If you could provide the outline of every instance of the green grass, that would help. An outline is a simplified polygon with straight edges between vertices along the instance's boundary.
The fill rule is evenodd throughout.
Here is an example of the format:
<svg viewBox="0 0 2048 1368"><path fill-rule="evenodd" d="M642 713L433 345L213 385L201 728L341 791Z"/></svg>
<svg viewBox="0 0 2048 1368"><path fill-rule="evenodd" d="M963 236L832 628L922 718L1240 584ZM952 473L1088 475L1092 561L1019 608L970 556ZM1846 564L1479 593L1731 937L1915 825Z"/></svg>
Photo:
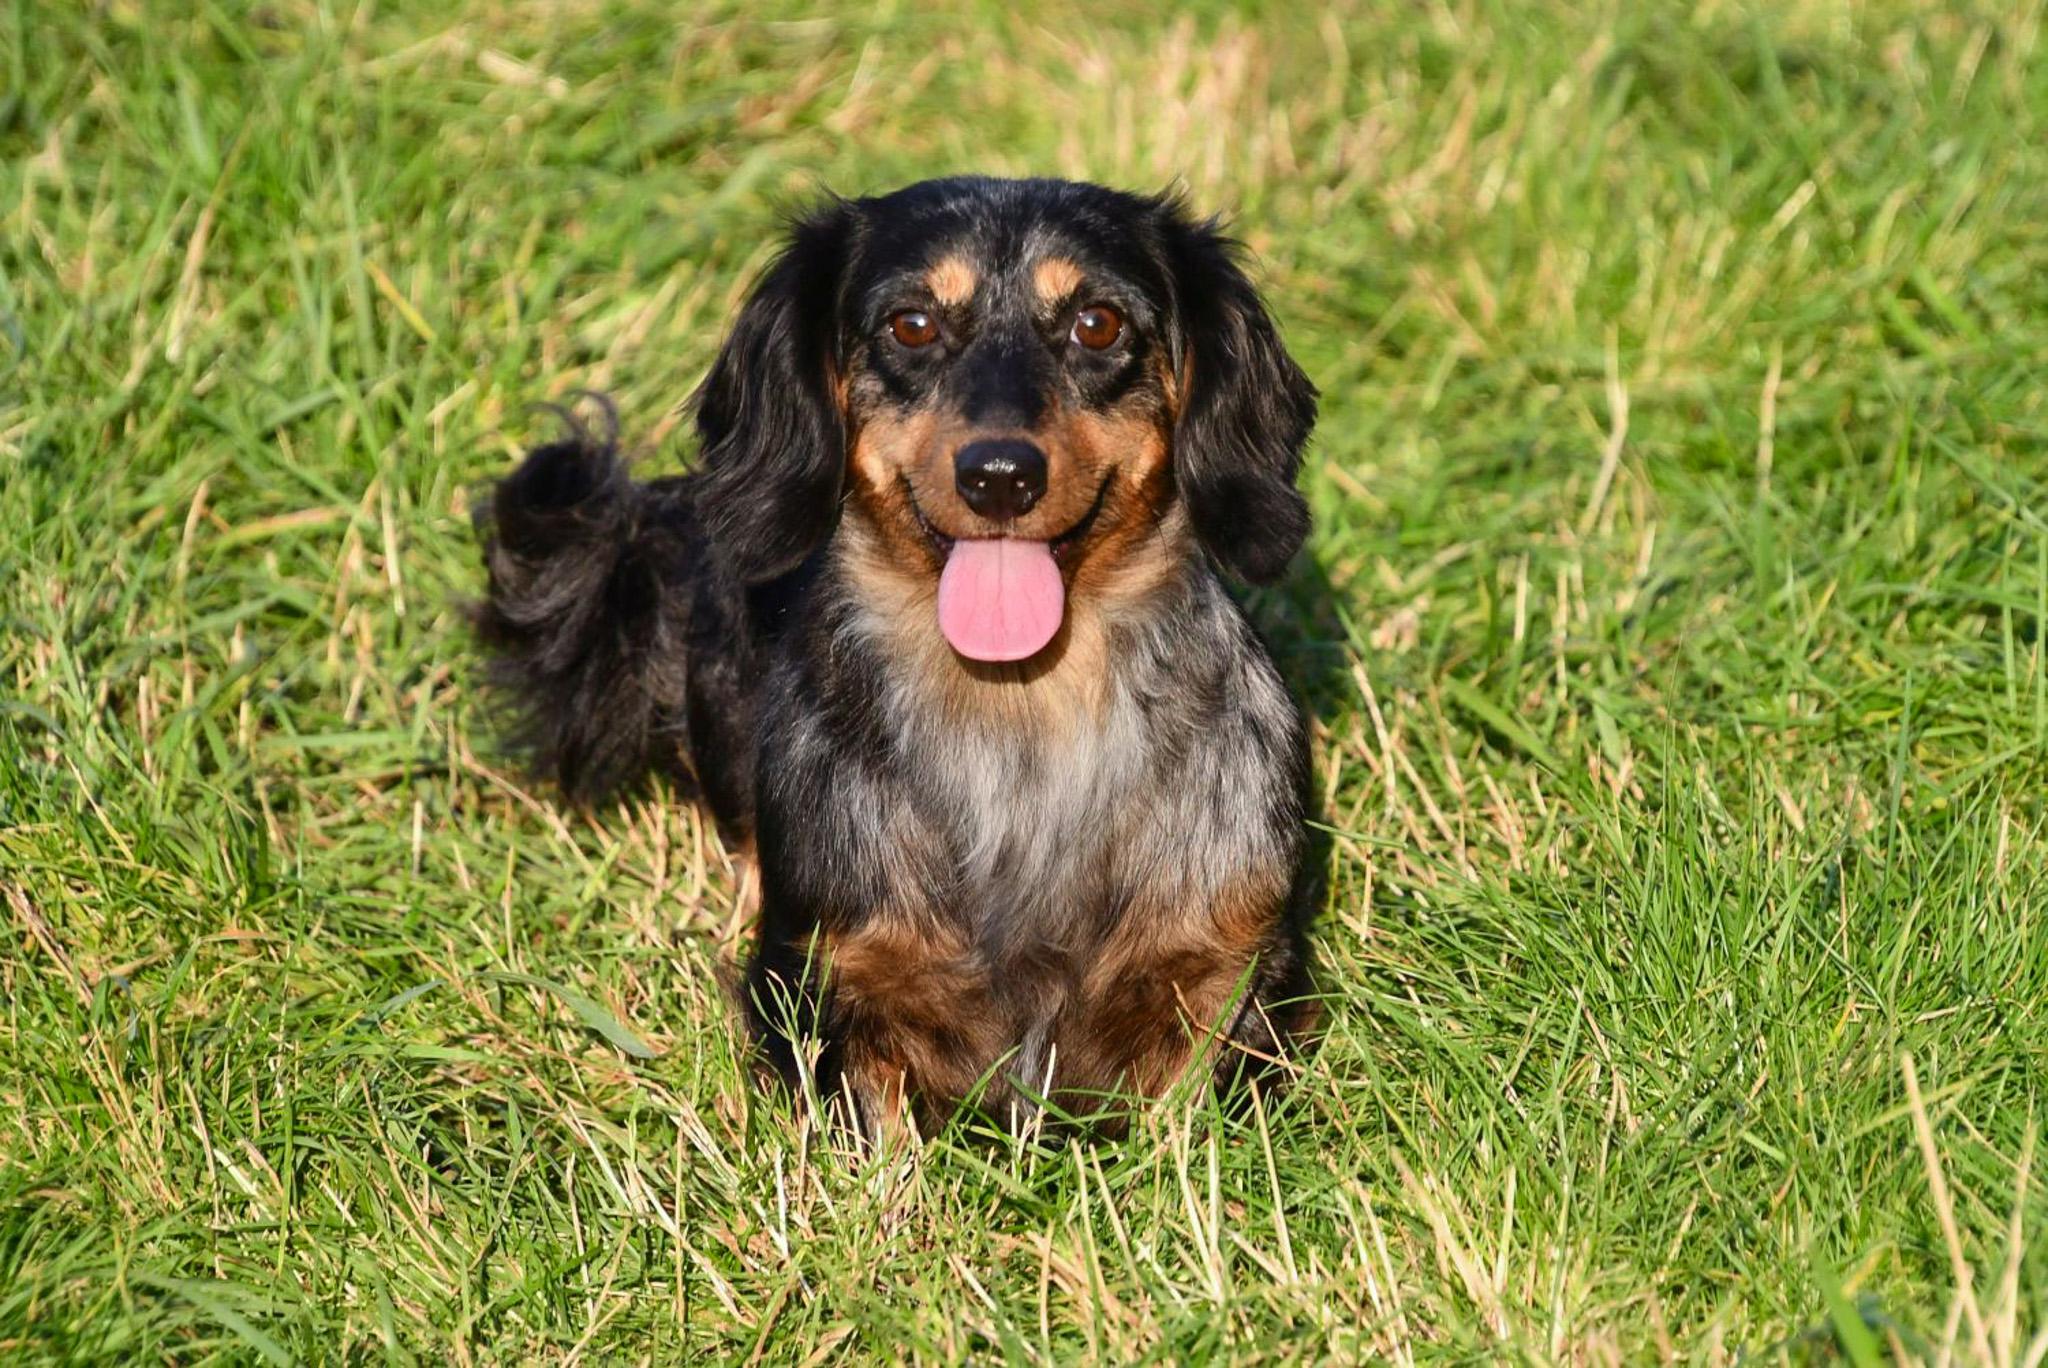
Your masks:
<svg viewBox="0 0 2048 1368"><path fill-rule="evenodd" d="M2048 1192L2031 1161L2048 1049L2048 53L2040 5L1355 3L1264 16L1207 1L1169 22L1136 5L845 5L834 15L592 0L8 0L0 31L0 1358L34 1361L1038 1359L1524 1361L2021 1361L2048 1325ZM748 934L731 865L690 810L655 800L579 816L522 784L495 740L459 607L477 587L468 502L545 424L530 403L603 387L656 467L688 456L678 413L789 203L957 170L1084 175L1232 210L1326 408L1307 483L1320 522L1298 577L1257 605L1314 713L1332 892L1320 935L1331 1030L1285 1103L1240 1127L1188 1102L1155 1111L1128 1143L996 1145L945 1135L910 1157L865 1158L750 1088L720 982Z"/></svg>

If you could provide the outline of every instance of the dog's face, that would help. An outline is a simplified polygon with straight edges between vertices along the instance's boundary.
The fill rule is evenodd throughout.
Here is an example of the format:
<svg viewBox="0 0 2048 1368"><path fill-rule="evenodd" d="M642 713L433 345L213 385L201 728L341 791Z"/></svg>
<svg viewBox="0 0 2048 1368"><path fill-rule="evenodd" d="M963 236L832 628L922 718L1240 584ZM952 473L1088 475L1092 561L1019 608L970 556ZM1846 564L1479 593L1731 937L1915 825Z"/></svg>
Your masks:
<svg viewBox="0 0 2048 1368"><path fill-rule="evenodd" d="M1181 514L1212 558L1250 580L1274 578L1302 540L1307 514L1292 482L1314 412L1314 390L1288 356L1223 238L1170 203L1062 181L930 181L881 198L836 203L797 224L790 245L749 303L699 396L708 514L715 534L750 578L785 574L829 536L841 513L860 520L896 568L936 584L937 627L964 657L1021 661L1041 650L1059 629L1069 598L1100 590Z"/></svg>

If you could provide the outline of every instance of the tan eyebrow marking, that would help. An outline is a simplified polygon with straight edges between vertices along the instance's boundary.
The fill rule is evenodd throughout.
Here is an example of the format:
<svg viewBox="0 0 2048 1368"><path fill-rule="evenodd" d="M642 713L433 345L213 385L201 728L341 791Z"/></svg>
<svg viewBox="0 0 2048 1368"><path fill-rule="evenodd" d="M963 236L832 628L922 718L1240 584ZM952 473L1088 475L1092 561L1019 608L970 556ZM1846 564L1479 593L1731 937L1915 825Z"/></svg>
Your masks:
<svg viewBox="0 0 2048 1368"><path fill-rule="evenodd" d="M978 283L977 272L964 258L955 255L943 258L931 266L926 273L925 282L937 302L943 305L956 306L965 303L973 297Z"/></svg>
<svg viewBox="0 0 2048 1368"><path fill-rule="evenodd" d="M1083 280L1082 271L1073 261L1058 257L1049 257L1040 261L1033 269L1033 285L1040 302L1049 305L1063 301L1079 289Z"/></svg>

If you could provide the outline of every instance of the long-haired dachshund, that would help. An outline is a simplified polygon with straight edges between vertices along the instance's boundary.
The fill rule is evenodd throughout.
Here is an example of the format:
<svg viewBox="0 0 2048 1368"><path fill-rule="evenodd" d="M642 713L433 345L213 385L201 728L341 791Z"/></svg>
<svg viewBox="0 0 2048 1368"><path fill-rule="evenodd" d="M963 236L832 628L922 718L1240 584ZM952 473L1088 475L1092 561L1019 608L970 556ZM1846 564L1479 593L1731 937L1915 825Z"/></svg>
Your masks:
<svg viewBox="0 0 2048 1368"><path fill-rule="evenodd" d="M480 513L490 587L477 618L538 769L574 797L593 798L658 768L700 794L730 842L758 858L762 905L744 1005L764 1055L792 1085L847 1099L871 1134L938 1123L964 1102L1013 1119L1049 1101L1071 1116L1105 1095L1157 1095L1191 1071L1227 1087L1271 1068L1309 1023L1306 929L1320 892L1305 851L1306 741L1301 713L1222 577L1272 582L1304 541L1309 516L1294 481L1317 401L1223 235L1175 202L1060 181L960 178L823 206L802 219L743 309L694 402L701 468L683 476L636 483L605 438L578 429L529 455Z"/></svg>

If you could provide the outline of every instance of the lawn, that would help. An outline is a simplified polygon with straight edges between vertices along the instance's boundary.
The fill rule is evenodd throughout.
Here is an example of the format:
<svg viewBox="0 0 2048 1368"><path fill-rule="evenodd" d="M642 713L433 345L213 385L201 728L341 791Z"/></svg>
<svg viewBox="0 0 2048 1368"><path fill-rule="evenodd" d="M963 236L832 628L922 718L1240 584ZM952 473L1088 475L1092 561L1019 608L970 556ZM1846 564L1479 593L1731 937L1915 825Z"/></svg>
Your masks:
<svg viewBox="0 0 2048 1368"><path fill-rule="evenodd" d="M24 1362L1128 1360L2037 1362L2048 1332L2048 1189L2035 1137L2048 1067L2048 57L2040 4L1361 2L1309 7L861 3L775 16L732 0L10 0L0 29L0 1357ZM1289 1095L1240 1124L1182 1098L1115 1143L938 1135L912 1154L866 1155L750 1087L723 986L749 932L735 870L703 820L660 795L581 813L522 780L480 691L462 605L479 587L468 509L572 390L608 391L649 470L690 459L681 408L790 205L968 169L1169 185L1232 217L1325 407L1305 480L1319 525L1290 582L1252 602L1313 716L1330 891L1318 938L1330 1026Z"/></svg>

